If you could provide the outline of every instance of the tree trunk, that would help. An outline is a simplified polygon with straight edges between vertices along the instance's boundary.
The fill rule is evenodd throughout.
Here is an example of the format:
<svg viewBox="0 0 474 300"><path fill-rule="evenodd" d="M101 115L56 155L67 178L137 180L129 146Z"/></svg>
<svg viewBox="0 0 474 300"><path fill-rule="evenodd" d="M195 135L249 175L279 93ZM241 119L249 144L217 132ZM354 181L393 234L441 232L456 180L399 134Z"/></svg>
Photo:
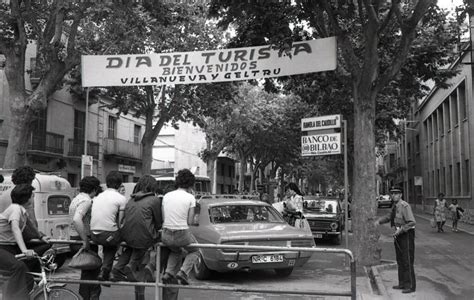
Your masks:
<svg viewBox="0 0 474 300"><path fill-rule="evenodd" d="M151 173L151 169L153 158L153 148L154 140L151 141L147 139L146 140L142 140L142 144L141 142L142 148L142 174L146 175Z"/></svg>
<svg viewBox="0 0 474 300"><path fill-rule="evenodd" d="M354 142L354 161L359 162L354 167L354 179L352 207L352 223L355 241L359 241L359 243L354 243L353 249L358 265L373 265L380 262L380 250L377 244L380 235L373 224L376 219L375 184L375 178L376 168L374 124L375 124L375 95L368 92L364 94L356 92L354 92L355 97L354 130L355 137Z"/></svg>
<svg viewBox="0 0 474 300"><path fill-rule="evenodd" d="M240 161L240 168L239 172L240 176L239 177L239 193L242 194L244 190L244 186L245 170L245 159L241 158Z"/></svg>

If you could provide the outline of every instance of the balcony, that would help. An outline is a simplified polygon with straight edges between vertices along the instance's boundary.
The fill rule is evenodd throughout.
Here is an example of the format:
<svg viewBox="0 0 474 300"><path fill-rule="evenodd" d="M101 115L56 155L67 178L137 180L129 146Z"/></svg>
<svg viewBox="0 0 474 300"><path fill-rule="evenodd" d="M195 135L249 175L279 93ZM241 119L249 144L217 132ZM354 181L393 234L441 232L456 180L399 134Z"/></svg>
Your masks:
<svg viewBox="0 0 474 300"><path fill-rule="evenodd" d="M84 140L70 139L68 140L69 144L68 156L75 157L81 157L84 153ZM92 142L88 141L87 144L87 155L91 155L94 159L98 159L99 155L99 144L97 143Z"/></svg>
<svg viewBox="0 0 474 300"><path fill-rule="evenodd" d="M64 153L64 137L65 136L49 132L42 133L44 134L40 134L32 133L28 151L31 153L37 153L49 154L54 156L58 155L62 156Z"/></svg>
<svg viewBox="0 0 474 300"><path fill-rule="evenodd" d="M104 141L104 156L130 159L137 160L141 160L142 154L141 144L133 143L133 142L120 139L113 139L105 138Z"/></svg>

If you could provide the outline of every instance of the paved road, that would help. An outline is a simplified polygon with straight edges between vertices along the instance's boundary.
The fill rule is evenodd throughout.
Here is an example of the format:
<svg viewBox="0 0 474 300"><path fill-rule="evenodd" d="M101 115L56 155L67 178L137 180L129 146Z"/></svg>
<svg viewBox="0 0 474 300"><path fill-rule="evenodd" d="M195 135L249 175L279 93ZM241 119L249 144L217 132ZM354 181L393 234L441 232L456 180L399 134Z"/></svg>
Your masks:
<svg viewBox="0 0 474 300"><path fill-rule="evenodd" d="M328 291L333 291L350 290L349 265L345 262L345 258L344 254L315 253L307 264L300 268L296 268L293 273L289 278L283 279L276 277L272 271L263 271L231 273L222 273L210 280L204 281L199 281L192 278L191 285L223 285L229 287L247 287L267 289L290 290L296 290L300 291L312 289ZM208 300L237 299L290 299L349 299L340 297L323 297L281 294L276 295L270 294L264 294L197 290L181 289L179 299L204 299ZM104 287L101 299L134 299L134 289L131 287ZM67 275L77 278L76 271L66 268L57 275L63 277ZM342 246L337 246L325 241L318 241L318 247L342 248ZM146 288L146 299L154 299L154 290L151 288ZM73 285L69 285L70 288L77 291L77 286Z"/></svg>
<svg viewBox="0 0 474 300"><path fill-rule="evenodd" d="M419 295L423 292L430 296L429 300L442 299L474 299L474 236L461 232L452 232L449 227L446 227L445 233L437 233L435 229L431 228L429 223L426 219L420 218L416 218L417 223L416 228L415 251L415 272L417 276L417 290ZM389 235L391 231L389 226L385 226L381 229L383 234L380 239L380 244L382 248L382 255L384 259L395 260L395 252L393 244L393 239ZM389 287L398 283L388 284L388 292L393 294L393 290Z"/></svg>

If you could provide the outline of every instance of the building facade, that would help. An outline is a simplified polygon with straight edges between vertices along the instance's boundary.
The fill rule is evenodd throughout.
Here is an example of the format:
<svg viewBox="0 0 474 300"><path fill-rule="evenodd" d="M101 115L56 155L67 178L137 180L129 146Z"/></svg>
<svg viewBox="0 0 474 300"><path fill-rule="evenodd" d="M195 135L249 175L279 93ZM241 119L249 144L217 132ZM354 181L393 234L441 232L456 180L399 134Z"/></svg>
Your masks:
<svg viewBox="0 0 474 300"><path fill-rule="evenodd" d="M73 187L77 187L81 177L81 157L87 149L87 155L93 156L93 165L92 174L96 176L103 182L107 173L113 170L121 171L124 182L136 182L141 175L141 139L144 129L144 119L139 119L126 115L117 116L116 111L105 108L104 104L110 103L111 99L92 99L87 107L84 98L70 93L65 88L57 91L49 97L47 108L39 113L36 120L31 133L26 155L27 164L40 171L57 173L68 180ZM0 167L3 163L8 142L10 123L10 116L8 83L2 68L0 68ZM34 70L35 56L35 45L33 41L27 48L26 70ZM25 83L27 90L32 90L39 80L34 72L25 72Z"/></svg>
<svg viewBox="0 0 474 300"><path fill-rule="evenodd" d="M397 155L403 170L397 178L398 182L402 183L406 191L405 198L417 209L431 213L433 209L433 204L439 193L443 193L450 204L452 199L457 199L461 207L467 210L462 221L474 224L474 202L472 193L474 185L472 158L474 158L474 149L471 145L474 141L473 69L471 47L469 50L462 53L459 58L451 67L459 70L459 74L448 81L449 87L445 89L434 87L424 99L415 105L409 117L400 123L405 133L398 144Z"/></svg>

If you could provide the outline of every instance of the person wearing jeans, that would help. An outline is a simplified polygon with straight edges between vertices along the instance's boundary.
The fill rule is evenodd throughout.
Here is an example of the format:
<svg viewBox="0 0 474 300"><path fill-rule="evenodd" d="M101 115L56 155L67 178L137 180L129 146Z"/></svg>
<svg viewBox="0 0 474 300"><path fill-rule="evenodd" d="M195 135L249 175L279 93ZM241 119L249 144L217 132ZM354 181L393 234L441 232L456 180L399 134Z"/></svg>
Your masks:
<svg viewBox="0 0 474 300"><path fill-rule="evenodd" d="M111 171L106 178L107 189L97 196L92 203L91 214L91 220L90 227L92 240L96 243L103 246L103 262L101 270L97 279L107 281L109 277L113 264L114 258L121 240L119 229L119 225L123 217L123 213L126 203L126 198L116 190L122 185L122 175L117 171Z"/></svg>
<svg viewBox="0 0 474 300"><path fill-rule="evenodd" d="M90 218L92 202L92 199L99 194L103 190L100 186L100 182L95 176L86 176L79 182L80 193L74 198L69 207L69 215L72 221L71 227L70 238L72 240L82 241L82 245L78 245L70 244L71 252L75 253L82 248L98 253L98 245L90 245L89 240L91 235L90 230ZM79 293L84 300L98 300L101 293L101 285L79 284ZM81 270L80 280L97 280L100 270L100 266L99 268L90 270Z"/></svg>
<svg viewBox="0 0 474 300"><path fill-rule="evenodd" d="M195 180L194 174L189 169L183 169L178 172L175 182L177 189L166 194L163 199L162 210L164 218L162 236L162 242L171 250L167 264L166 270L162 278L164 283L171 283L176 278L179 284L187 285L189 274L197 258L197 253L198 249L187 247L192 243L196 243L196 240L189 230L189 224L192 224L195 214L194 210L196 205L196 201L194 197L190 192L194 186ZM181 266L179 271L175 274L175 270L181 262L182 255L185 255L184 261Z"/></svg>

